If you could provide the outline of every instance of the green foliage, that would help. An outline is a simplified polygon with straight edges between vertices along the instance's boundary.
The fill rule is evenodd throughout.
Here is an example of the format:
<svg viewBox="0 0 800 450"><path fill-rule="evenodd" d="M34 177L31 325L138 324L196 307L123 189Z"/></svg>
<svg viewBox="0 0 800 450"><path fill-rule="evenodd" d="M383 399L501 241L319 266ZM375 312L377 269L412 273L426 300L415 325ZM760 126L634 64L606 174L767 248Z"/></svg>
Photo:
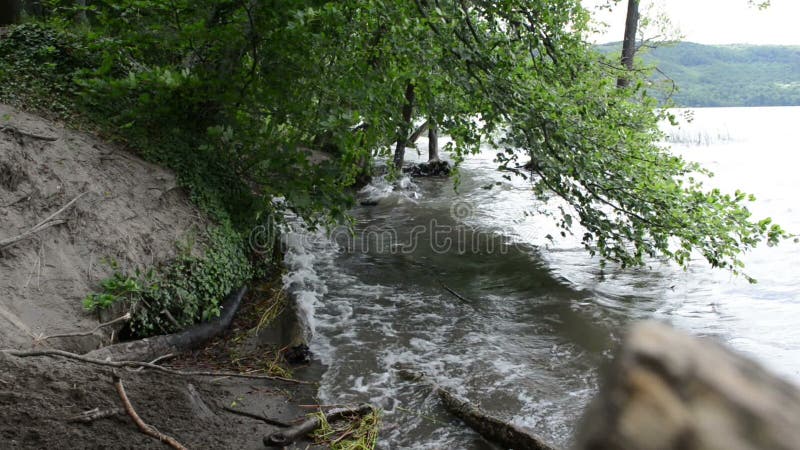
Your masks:
<svg viewBox="0 0 800 450"><path fill-rule="evenodd" d="M332 424L327 421L325 415L321 412L313 414L319 419L321 426L314 432L312 436L317 444L328 446L331 450L372 450L376 447L381 421L381 411L377 409L373 409L369 414L367 414L357 421L349 421Z"/></svg>
<svg viewBox="0 0 800 450"><path fill-rule="evenodd" d="M432 118L453 141L446 149L459 161L487 142L498 148L499 167L532 179L534 192L544 201L555 194L566 203L555 219L567 233L580 225L587 251L624 266L645 264L647 258L662 255L684 265L695 250L715 266L740 271L740 254L763 241L775 243L786 235L779 227L750 218L746 197L707 189L692 176L703 171L659 147L658 110L644 74L629 74L630 88L614 87L621 68L585 43L588 15L577 0L530 1L522 0L485 1L369 0L329 2L317 0L259 2L243 0L126 0L92 2L88 26L73 26L74 11L52 10L46 29L92 52L74 64L57 64L68 52L45 52L44 64L56 63L56 83L75 106L108 133L127 142L150 159L173 168L198 203L222 222L242 231L266 221L279 221L287 208L314 225L342 219L352 200L348 188L376 155L387 155L392 142L409 131L400 114L407 85L415 86L414 120ZM20 71L38 77L34 64L15 65L0 61L0 84ZM172 281L175 288L154 304L178 304L188 290L184 282ZM321 164L309 163L304 147L326 150L331 160ZM187 306L181 317L201 317L214 308ZM38 97L50 87L30 84L20 88ZM520 157L534 160L532 173L516 169ZM25 39L15 39L13 51L22 56L29 47ZM150 315L141 329L163 328Z"/></svg>
<svg viewBox="0 0 800 450"><path fill-rule="evenodd" d="M99 294L93 293L84 298L83 303L84 308L89 311L93 311L97 309L104 309L121 300L128 300L142 292L142 288L140 283L137 279L140 277L140 273L136 272L136 278L126 276L116 270L112 276L102 281L101 284L103 292ZM115 264L114 268L119 268Z"/></svg>
<svg viewBox="0 0 800 450"><path fill-rule="evenodd" d="M138 336L169 333L180 330L199 321L206 321L218 316L220 302L226 295L252 278L253 269L244 251L246 242L232 228L220 227L209 230L204 255L194 256L190 247L183 248L176 259L144 274L137 271L132 274L121 273L117 266L112 276L101 282L102 292L89 295L84 301L84 306L89 310L107 307L119 300L128 301L132 312L131 331Z"/></svg>

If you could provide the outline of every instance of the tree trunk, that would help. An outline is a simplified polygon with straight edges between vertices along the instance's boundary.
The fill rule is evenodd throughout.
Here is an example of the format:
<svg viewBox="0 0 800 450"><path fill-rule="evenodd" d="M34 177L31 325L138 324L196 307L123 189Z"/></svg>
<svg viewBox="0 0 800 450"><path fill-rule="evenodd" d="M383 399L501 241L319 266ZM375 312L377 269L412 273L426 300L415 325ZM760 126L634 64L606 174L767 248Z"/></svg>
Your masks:
<svg viewBox="0 0 800 450"><path fill-rule="evenodd" d="M18 22L20 17L21 5L21 0L0 0L0 26L10 25Z"/></svg>
<svg viewBox="0 0 800 450"><path fill-rule="evenodd" d="M397 144L393 160L395 169L399 171L402 170L404 159L405 150L408 140L409 132L411 125L411 120L413 112L413 106L415 99L415 90L413 82L408 82L405 92L405 102L402 111L402 122L397 137Z"/></svg>
<svg viewBox="0 0 800 450"><path fill-rule="evenodd" d="M429 144L428 148L429 158L428 163L439 162L439 158L438 153L439 149L438 142L438 130L436 124L430 120L429 133Z"/></svg>
<svg viewBox="0 0 800 450"><path fill-rule="evenodd" d="M636 36L638 28L639 16L638 7L639 9L639 0L628 0L628 3L621 60L622 65L629 71L633 69L634 59L636 48ZM617 81L617 86L621 88L627 87L629 83L628 77L624 76L620 76Z"/></svg>
<svg viewBox="0 0 800 450"><path fill-rule="evenodd" d="M597 397L587 410L579 430L574 448L580 450L640 450L647 449L716 450L797 449L800 442L800 392L797 387L773 375L757 364L709 340L694 338L658 323L650 322L637 325L629 332Z"/></svg>
<svg viewBox="0 0 800 450"><path fill-rule="evenodd" d="M75 23L80 25L84 25L88 24L88 19L86 11L86 0L76 0L76 4L79 9L77 11L74 17Z"/></svg>

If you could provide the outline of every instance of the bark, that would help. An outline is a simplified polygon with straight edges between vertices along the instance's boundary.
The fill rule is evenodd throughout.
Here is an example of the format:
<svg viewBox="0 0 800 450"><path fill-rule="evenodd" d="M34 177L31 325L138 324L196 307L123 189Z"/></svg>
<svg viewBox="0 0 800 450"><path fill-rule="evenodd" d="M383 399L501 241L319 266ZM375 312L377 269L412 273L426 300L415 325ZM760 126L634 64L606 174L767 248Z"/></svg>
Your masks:
<svg viewBox="0 0 800 450"><path fill-rule="evenodd" d="M75 15L74 19L76 24L80 24L83 25L88 24L88 19L86 11L86 0L76 0L76 4L79 8Z"/></svg>
<svg viewBox="0 0 800 450"><path fill-rule="evenodd" d="M230 295L221 307L222 311L220 316L210 321L199 324L182 332L111 345L88 353L84 356L95 359L119 361L150 361L165 354L174 353L179 353L199 347L227 329L232 321L247 289L243 287Z"/></svg>
<svg viewBox="0 0 800 450"><path fill-rule="evenodd" d="M651 322L637 325L628 333L597 398L587 410L577 436L575 449L618 450L649 449L670 450L731 449L744 450L767 449L796 449L800 440L800 392L797 387L771 374L757 364L709 340L694 338L657 323Z"/></svg>
<svg viewBox="0 0 800 450"><path fill-rule="evenodd" d="M443 388L430 379L421 371L400 367L397 372L401 377L409 381L418 382L430 385L433 390L439 397L444 407L452 414L460 419L468 426L488 440L499 444L504 448L511 448L519 450L555 450L555 447L547 443L536 434L518 427L510 423L492 416L467 400Z"/></svg>
<svg viewBox="0 0 800 450"><path fill-rule="evenodd" d="M439 161L439 157L438 155L439 151L438 140L438 131L437 126L432 122L429 128L429 145L428 149L429 157L428 162L430 163Z"/></svg>
<svg viewBox="0 0 800 450"><path fill-rule="evenodd" d="M417 128L412 134L409 138L409 140L408 144L414 144L423 133L428 130L429 123L430 122L426 121Z"/></svg>
<svg viewBox="0 0 800 450"><path fill-rule="evenodd" d="M321 422L318 416L314 416L295 426L282 431L276 432L264 437L263 442L266 447L285 447L313 432L321 426ZM374 408L369 404L364 404L354 408L339 408L331 410L325 414L326 421L330 423L346 417L353 416L362 417L372 412Z"/></svg>
<svg viewBox="0 0 800 450"><path fill-rule="evenodd" d="M393 161L396 170L401 170L403 165L405 150L408 142L409 130L411 126L411 120L413 112L413 108L415 99L415 88L413 82L408 82L405 91L405 101L402 110L402 120L397 137L397 143Z"/></svg>
<svg viewBox="0 0 800 450"><path fill-rule="evenodd" d="M18 22L20 18L21 6L21 0L0 0L0 26L10 25Z"/></svg>
<svg viewBox="0 0 800 450"><path fill-rule="evenodd" d="M638 28L639 16L638 8L639 6L639 0L628 0L623 45L621 59L622 65L629 71L633 69L634 59L636 48L636 36ZM627 87L629 83L629 79L625 76L620 76L617 81L617 86L621 88Z"/></svg>

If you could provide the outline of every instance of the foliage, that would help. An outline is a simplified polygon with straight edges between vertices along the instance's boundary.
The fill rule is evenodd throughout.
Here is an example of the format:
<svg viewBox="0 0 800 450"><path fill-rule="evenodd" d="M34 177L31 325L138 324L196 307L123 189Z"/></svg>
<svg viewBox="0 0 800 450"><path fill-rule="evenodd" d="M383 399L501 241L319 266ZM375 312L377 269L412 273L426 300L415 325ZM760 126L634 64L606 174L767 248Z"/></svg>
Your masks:
<svg viewBox="0 0 800 450"><path fill-rule="evenodd" d="M381 411L377 409L373 409L370 413L365 415L358 421L349 421L338 424L332 424L327 421L325 415L321 412L315 413L321 424L321 425L312 435L317 444L325 445L334 450L372 450L376 447L381 421Z"/></svg>
<svg viewBox="0 0 800 450"><path fill-rule="evenodd" d="M102 292L89 295L84 301L84 306L90 310L107 307L116 301L127 300L133 313L130 328L134 335L143 336L175 332L198 321L212 319L220 314L220 302L224 297L249 280L253 274L253 269L245 253L241 236L230 228L218 227L209 231L204 256L195 256L190 248L184 249L175 260L156 269L143 273L137 271L132 274L121 273L117 267L111 277L101 282Z"/></svg>
<svg viewBox="0 0 800 450"><path fill-rule="evenodd" d="M112 276L102 281L101 285L103 292L90 294L84 298L83 303L84 308L90 311L107 308L118 301L131 299L142 292L142 288L141 283L137 280L142 277L139 271L135 271L135 277L127 276L118 271L118 267L115 263L111 265L116 269ZM151 278L150 274L145 278Z"/></svg>
<svg viewBox="0 0 800 450"><path fill-rule="evenodd" d="M458 161L487 143L498 148L498 167L531 179L534 192L545 201L555 194L567 204L555 218L567 233L579 229L588 252L623 265L643 265L648 257L663 255L685 265L696 250L714 266L740 271L740 253L764 241L775 243L786 235L778 226L751 218L745 194L707 190L696 178L705 172L658 147L660 113L643 74L630 75L630 88L616 89L614 80L622 73L619 63L595 52L585 41L589 16L577 0L460 0L346 1L160 0L92 1L88 26L72 26L73 11L54 10L45 29L60 28L98 56L58 81L76 91L75 104L102 127L132 144L147 157L173 168L200 204L240 230L280 217L288 208L315 225L341 219L352 201L348 188L376 155L388 154L390 144L409 130L401 115L407 86L415 87L414 119L433 119L453 141L447 148ZM326 150L330 162L310 164L304 147ZM533 159L532 172L517 169L519 158Z"/></svg>

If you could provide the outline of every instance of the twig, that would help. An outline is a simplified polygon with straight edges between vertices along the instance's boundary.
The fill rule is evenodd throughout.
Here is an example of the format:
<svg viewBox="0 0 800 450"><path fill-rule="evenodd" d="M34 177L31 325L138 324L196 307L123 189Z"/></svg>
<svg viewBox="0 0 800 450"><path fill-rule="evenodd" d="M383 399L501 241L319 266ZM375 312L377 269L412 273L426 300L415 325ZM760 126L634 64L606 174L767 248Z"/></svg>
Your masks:
<svg viewBox="0 0 800 450"><path fill-rule="evenodd" d="M442 287L446 290L451 294L462 301L469 304L473 303L468 299L459 294L449 287L443 283L441 283Z"/></svg>
<svg viewBox="0 0 800 450"><path fill-rule="evenodd" d="M93 334L97 331L105 327L121 322L125 321L130 320L131 316L130 312L122 316L105 323L100 324L90 331L59 334L52 335L39 337L36 341L44 341L55 338L72 337L88 336Z"/></svg>
<svg viewBox="0 0 800 450"><path fill-rule="evenodd" d="M10 349L5 349L0 352L13 356L22 357L58 356L87 363L116 368L143 367L174 375L195 377L199 376L216 377L228 377L254 379L273 380L281 381L298 384L314 384L310 382L275 376L244 374L232 372L198 371L181 371L168 368L151 363L136 361L108 361L91 358L76 354L60 350L40 350L22 351Z"/></svg>
<svg viewBox="0 0 800 450"><path fill-rule="evenodd" d="M177 355L170 353L169 354L163 355L156 358L149 362L151 364L156 364L164 360L173 358ZM139 372L143 370L144 368L145 367L140 367L134 370L135 372Z"/></svg>
<svg viewBox="0 0 800 450"><path fill-rule="evenodd" d="M33 227L34 230L44 225L51 220L66 210L84 195L88 192L83 192L75 197L61 208L43 220Z"/></svg>
<svg viewBox="0 0 800 450"><path fill-rule="evenodd" d="M154 428L143 422L134 409L129 400L124 389L121 378L114 372L113 377L114 384L127 413L135 423L141 432L155 438L168 445L176 450L187 450L185 447L173 438L158 431Z"/></svg>
<svg viewBox="0 0 800 450"><path fill-rule="evenodd" d="M0 131L5 132L9 132L13 134L17 134L40 140L51 141L49 142L58 141L59 137L46 136L24 131L14 126L10 125L0 125Z"/></svg>
<svg viewBox="0 0 800 450"><path fill-rule="evenodd" d="M87 192L83 192L74 198L69 202L54 213L49 216L27 231L19 235L13 237L0 240L0 249L4 248L26 239L47 228L55 225L65 223L65 220L52 220L57 216L63 212L71 206Z"/></svg>
<svg viewBox="0 0 800 450"><path fill-rule="evenodd" d="M8 247L21 241L29 238L41 231L53 226L61 224L66 223L66 220L54 220L38 228L34 228L14 237L0 240L0 249Z"/></svg>
<svg viewBox="0 0 800 450"><path fill-rule="evenodd" d="M93 421L105 418L110 417L123 413L125 410L118 408L103 409L102 411L99 407L84 412L80 414L65 419L69 422L91 423Z"/></svg>
<svg viewBox="0 0 800 450"><path fill-rule="evenodd" d="M227 406L223 406L222 409L228 412L242 416L251 418L262 421L270 425L285 428L292 427L289 424L276 420L268 418L258 414L245 411L241 411Z"/></svg>

